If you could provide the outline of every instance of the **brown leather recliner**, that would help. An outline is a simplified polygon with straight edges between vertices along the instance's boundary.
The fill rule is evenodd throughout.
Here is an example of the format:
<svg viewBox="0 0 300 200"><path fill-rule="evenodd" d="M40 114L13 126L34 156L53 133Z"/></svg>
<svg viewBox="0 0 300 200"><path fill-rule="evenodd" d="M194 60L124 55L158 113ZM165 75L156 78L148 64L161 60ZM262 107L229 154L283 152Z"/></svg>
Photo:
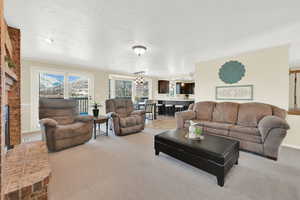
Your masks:
<svg viewBox="0 0 300 200"><path fill-rule="evenodd" d="M143 110L138 110L134 111L133 104L131 100L129 99L110 99L105 101L106 107L106 113L112 118L112 122L113 128L115 135L120 136L122 136L130 134L139 132L143 130L145 126L145 111Z"/></svg>
<svg viewBox="0 0 300 200"><path fill-rule="evenodd" d="M53 99L41 98L39 102L39 114L40 124L42 129L43 135L46 139L49 152L50 151L57 151L77 145L82 144L86 142L91 139L93 131L93 116L79 116L78 111L78 104L76 100L68 99Z"/></svg>

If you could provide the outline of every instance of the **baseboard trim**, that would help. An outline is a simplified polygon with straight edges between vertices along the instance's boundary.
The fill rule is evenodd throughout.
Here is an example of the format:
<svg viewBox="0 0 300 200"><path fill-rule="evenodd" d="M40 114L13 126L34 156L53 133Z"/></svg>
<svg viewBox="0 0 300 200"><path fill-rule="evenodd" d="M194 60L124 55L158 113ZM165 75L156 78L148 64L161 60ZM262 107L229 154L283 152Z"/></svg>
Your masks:
<svg viewBox="0 0 300 200"><path fill-rule="evenodd" d="M300 146L287 144L282 144L282 146L291 148L298 149L300 150Z"/></svg>

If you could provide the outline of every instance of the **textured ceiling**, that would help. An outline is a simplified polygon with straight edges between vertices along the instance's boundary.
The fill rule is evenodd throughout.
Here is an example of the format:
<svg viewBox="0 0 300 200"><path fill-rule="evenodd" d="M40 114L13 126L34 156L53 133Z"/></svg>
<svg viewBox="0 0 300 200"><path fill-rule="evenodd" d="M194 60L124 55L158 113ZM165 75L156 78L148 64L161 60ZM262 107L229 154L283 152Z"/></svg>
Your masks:
<svg viewBox="0 0 300 200"><path fill-rule="evenodd" d="M146 69L149 75L164 76L187 74L193 72L195 62L221 56L225 56L256 49L289 43L291 44L291 51L290 62L294 65L300 64L300 0L275 1L271 0L253 0L249 1L233 0L221 1L217 0L87 0L5 0L5 14L8 24L22 29L22 58L56 63L105 69L129 73ZM136 44L141 44L147 46L148 50L144 56L140 57L136 56L130 47ZM52 44L49 40L53 40Z"/></svg>

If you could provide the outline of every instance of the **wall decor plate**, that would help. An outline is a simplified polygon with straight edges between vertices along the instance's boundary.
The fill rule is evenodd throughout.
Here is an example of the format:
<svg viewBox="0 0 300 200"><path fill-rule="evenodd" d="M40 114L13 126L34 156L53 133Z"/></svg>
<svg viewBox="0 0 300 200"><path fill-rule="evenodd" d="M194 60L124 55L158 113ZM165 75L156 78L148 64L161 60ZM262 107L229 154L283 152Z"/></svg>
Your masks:
<svg viewBox="0 0 300 200"><path fill-rule="evenodd" d="M216 89L216 100L245 100L249 101L253 100L253 85L239 85L235 86L217 86Z"/></svg>
<svg viewBox="0 0 300 200"><path fill-rule="evenodd" d="M245 76L245 66L241 63L237 61L229 61L224 64L223 64L219 70L219 76L222 81L229 84L237 83L239 81Z"/></svg>

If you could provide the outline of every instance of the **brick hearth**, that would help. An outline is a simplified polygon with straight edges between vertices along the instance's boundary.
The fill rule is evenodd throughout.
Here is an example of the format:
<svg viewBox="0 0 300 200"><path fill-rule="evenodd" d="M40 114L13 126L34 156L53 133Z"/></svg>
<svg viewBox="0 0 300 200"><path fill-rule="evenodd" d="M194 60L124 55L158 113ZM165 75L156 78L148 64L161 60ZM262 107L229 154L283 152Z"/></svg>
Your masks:
<svg viewBox="0 0 300 200"><path fill-rule="evenodd" d="M44 142L38 141L40 142L35 142L18 145L13 149L8 151L5 161L6 163L4 172L7 179L6 183L4 186L5 200L18 200L22 199L31 200L46 200L47 198L48 185L51 172L48 159L48 150Z"/></svg>

